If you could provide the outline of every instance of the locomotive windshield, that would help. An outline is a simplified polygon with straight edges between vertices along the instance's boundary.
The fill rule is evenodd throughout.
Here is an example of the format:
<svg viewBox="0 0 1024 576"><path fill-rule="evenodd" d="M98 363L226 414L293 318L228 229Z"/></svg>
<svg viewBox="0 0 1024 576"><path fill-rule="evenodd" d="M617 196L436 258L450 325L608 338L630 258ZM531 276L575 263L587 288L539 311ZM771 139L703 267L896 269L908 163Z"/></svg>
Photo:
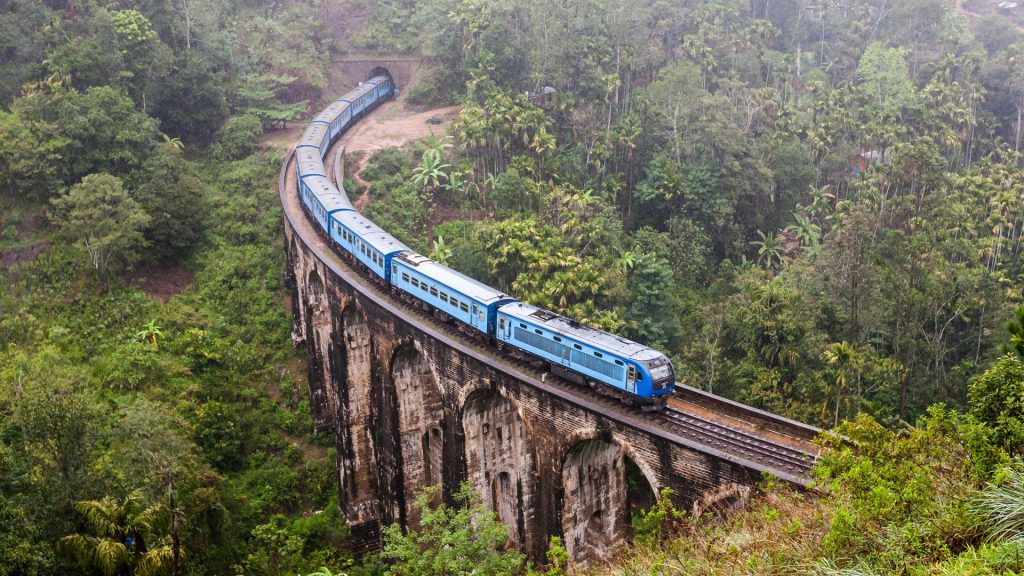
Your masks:
<svg viewBox="0 0 1024 576"><path fill-rule="evenodd" d="M652 368L650 372L652 380L658 381L666 378L672 376L672 369L671 364L667 363L660 366Z"/></svg>

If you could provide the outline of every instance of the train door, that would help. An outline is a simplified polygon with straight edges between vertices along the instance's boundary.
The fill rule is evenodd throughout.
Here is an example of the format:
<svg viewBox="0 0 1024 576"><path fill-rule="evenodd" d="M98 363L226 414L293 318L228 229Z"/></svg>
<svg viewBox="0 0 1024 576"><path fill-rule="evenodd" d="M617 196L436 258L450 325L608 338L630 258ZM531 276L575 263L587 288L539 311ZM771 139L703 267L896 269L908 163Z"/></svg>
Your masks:
<svg viewBox="0 0 1024 576"><path fill-rule="evenodd" d="M636 393L636 382L638 378L638 373L635 366L631 365L627 369L626 384L626 392Z"/></svg>
<svg viewBox="0 0 1024 576"><path fill-rule="evenodd" d="M475 303L471 305L471 315L470 324L478 328L482 328L478 320L478 307ZM486 331L486 326L483 326L482 330Z"/></svg>
<svg viewBox="0 0 1024 576"><path fill-rule="evenodd" d="M511 322L507 322L505 317L501 316L499 319L498 332L502 339L507 340L511 339Z"/></svg>

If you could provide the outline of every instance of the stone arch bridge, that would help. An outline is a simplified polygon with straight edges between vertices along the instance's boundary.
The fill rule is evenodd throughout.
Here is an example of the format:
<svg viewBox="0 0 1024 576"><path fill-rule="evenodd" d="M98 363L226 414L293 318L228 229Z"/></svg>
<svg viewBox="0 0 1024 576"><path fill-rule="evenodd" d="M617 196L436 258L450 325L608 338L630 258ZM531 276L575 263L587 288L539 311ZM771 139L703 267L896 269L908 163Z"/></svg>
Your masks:
<svg viewBox="0 0 1024 576"><path fill-rule="evenodd" d="M729 507L744 499L766 471L793 483L806 483L814 448L808 442L819 430L682 386L665 413L645 413L512 361L423 312L391 297L387 290L356 271L331 248L301 208L290 157L282 168L280 182L287 264L286 275L293 312L293 340L307 346L312 410L317 431L335 434L340 505L360 549L378 549L381 527L391 523L414 526L419 522L413 503L419 489L438 484L446 499L467 480L507 526L510 541L536 560L542 558L550 536L560 535L575 560L599 559L629 537L630 511L652 504L661 488L671 488L679 504L698 512Z"/></svg>

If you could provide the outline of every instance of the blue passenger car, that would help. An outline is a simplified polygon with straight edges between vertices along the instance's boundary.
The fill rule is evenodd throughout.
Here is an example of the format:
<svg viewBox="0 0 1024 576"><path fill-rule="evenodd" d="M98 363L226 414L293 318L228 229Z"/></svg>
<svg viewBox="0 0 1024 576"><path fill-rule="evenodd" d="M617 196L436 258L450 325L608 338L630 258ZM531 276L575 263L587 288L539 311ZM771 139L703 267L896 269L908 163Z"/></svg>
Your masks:
<svg viewBox="0 0 1024 576"><path fill-rule="evenodd" d="M374 91L375 85L365 82L345 95L346 99L350 100L352 109L353 116L357 115L372 105L376 101Z"/></svg>
<svg viewBox="0 0 1024 576"><path fill-rule="evenodd" d="M396 257L392 262L391 283L399 289L485 334L492 335L498 307L515 299L497 290L414 252L407 252Z"/></svg>
<svg viewBox="0 0 1024 576"><path fill-rule="evenodd" d="M303 134L297 148L304 147L312 147L318 150L322 159L325 155L330 145L331 140L329 136L329 125L319 122L315 122L310 124Z"/></svg>
<svg viewBox="0 0 1024 576"><path fill-rule="evenodd" d="M394 90L394 84L392 78L385 75L381 75L370 79L368 82L375 85L375 89L374 91L377 99L380 100L390 97Z"/></svg>
<svg viewBox="0 0 1024 576"><path fill-rule="evenodd" d="M323 110L313 121L315 123L322 123L328 125L329 131L329 139L333 140L340 132L344 130L351 118L350 102L343 97Z"/></svg>
<svg viewBox="0 0 1024 576"><path fill-rule="evenodd" d="M328 227L331 215L340 211L352 211L353 207L347 197L339 192L327 178L320 176L307 176L301 182L300 187L303 197L303 201L310 210L324 231L329 231Z"/></svg>
<svg viewBox="0 0 1024 576"><path fill-rule="evenodd" d="M661 353L648 347L600 330L585 326L554 313L522 302L516 302L500 307L497 314L498 323L496 335L497 340L544 359L550 363L554 372L582 383L586 380L601 382L623 391L647 399L654 399L669 393L674 387L675 375L670 361Z"/></svg>
<svg viewBox="0 0 1024 576"><path fill-rule="evenodd" d="M301 181L305 176L325 176L324 165L317 148L305 146L296 149L296 171L297 181Z"/></svg>
<svg viewBox="0 0 1024 576"><path fill-rule="evenodd" d="M334 215L331 221L330 237L343 248L385 281L389 281L391 263L394 256L410 249L368 219L353 210Z"/></svg>

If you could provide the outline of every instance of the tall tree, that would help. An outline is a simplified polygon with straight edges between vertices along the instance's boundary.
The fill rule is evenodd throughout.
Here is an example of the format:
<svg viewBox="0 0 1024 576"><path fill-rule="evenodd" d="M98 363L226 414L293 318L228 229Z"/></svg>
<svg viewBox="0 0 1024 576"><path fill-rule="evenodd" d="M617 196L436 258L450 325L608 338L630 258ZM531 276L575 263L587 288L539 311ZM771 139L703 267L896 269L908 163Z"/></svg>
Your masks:
<svg viewBox="0 0 1024 576"><path fill-rule="evenodd" d="M88 255L89 263L99 281L106 286L109 273L132 267L141 258L148 243L142 232L152 220L139 204L128 195L119 178L103 173L87 176L66 194L52 200L51 219L55 222L61 234L66 240L83 245Z"/></svg>

